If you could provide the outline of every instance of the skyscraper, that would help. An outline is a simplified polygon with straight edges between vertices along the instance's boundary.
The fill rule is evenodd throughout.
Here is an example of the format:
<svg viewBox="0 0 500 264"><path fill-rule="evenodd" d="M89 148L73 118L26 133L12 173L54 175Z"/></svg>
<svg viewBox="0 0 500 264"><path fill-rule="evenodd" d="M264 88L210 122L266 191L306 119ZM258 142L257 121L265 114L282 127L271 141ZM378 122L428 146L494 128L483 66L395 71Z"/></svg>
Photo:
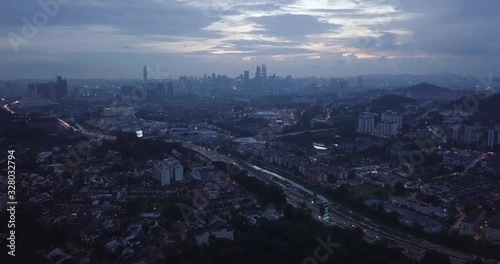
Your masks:
<svg viewBox="0 0 500 264"><path fill-rule="evenodd" d="M261 70L260 66L257 66L256 68L255 79L259 79L261 76Z"/></svg>
<svg viewBox="0 0 500 264"><path fill-rule="evenodd" d="M56 100L60 101L62 99L67 97L68 95L68 91L67 80L63 79L61 76L57 76L57 81L55 84L55 94Z"/></svg>
<svg viewBox="0 0 500 264"><path fill-rule="evenodd" d="M244 85L245 89L249 89L249 72L250 71L246 70L244 72Z"/></svg>
<svg viewBox="0 0 500 264"><path fill-rule="evenodd" d="M148 80L148 73L147 66L144 66L143 69L143 81L146 83Z"/></svg>
<svg viewBox="0 0 500 264"><path fill-rule="evenodd" d="M262 64L262 77L265 79L267 79L267 72L266 65L264 64Z"/></svg>

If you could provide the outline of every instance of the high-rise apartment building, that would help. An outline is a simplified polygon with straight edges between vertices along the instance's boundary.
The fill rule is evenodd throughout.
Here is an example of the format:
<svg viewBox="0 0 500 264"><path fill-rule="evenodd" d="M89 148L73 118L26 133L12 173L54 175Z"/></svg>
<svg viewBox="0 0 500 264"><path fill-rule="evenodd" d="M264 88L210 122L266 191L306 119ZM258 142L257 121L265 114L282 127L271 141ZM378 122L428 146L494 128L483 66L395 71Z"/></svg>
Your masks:
<svg viewBox="0 0 500 264"><path fill-rule="evenodd" d="M463 142L467 144L472 143L474 141L473 138L474 132L474 128L471 126L466 126L464 130L464 135Z"/></svg>
<svg viewBox="0 0 500 264"><path fill-rule="evenodd" d="M495 145L500 143L500 131L493 129L489 129L488 133L487 146L491 148L493 148Z"/></svg>
<svg viewBox="0 0 500 264"><path fill-rule="evenodd" d="M375 130L374 119L375 114L366 112L365 112L361 114L358 119L358 133L365 134L373 134Z"/></svg>
<svg viewBox="0 0 500 264"><path fill-rule="evenodd" d="M156 178L160 181L161 185L169 185L173 182L178 182L183 180L183 167L178 160L173 157L168 158L163 160L156 163L154 169Z"/></svg>
<svg viewBox="0 0 500 264"><path fill-rule="evenodd" d="M396 112L397 111L387 110L386 112L382 113L381 119L382 123L383 121L387 121L396 123L396 126L398 130L402 129L402 123L403 123L402 119L402 115Z"/></svg>

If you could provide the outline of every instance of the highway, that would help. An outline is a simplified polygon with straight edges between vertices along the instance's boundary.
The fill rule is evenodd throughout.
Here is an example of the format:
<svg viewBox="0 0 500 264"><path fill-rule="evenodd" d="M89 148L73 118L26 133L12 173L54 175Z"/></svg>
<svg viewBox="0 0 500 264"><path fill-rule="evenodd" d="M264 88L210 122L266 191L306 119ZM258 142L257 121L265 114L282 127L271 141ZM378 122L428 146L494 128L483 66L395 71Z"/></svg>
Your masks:
<svg viewBox="0 0 500 264"><path fill-rule="evenodd" d="M380 241L389 246L402 249L405 254L412 259L419 260L424 256L427 251L434 250L449 256L452 263L463 263L475 260L476 256L458 251L450 248L435 244L420 238L409 235L389 227L380 225L367 218L339 205L335 205L331 200L326 200L332 205L329 207L330 213L330 220L324 224L340 226L342 228L358 228L363 230L365 240L370 243L374 243ZM311 198L297 195L297 192L291 192L290 188L297 188L290 185L285 185L278 181L273 181L273 173L265 170L254 165L250 166L236 159L223 155L214 150L204 147L198 146L187 142L182 145L198 152L213 161L221 161L234 164L241 168L249 171L253 177L258 177L264 181L277 183L284 188L287 198L291 204L306 204L311 202ZM500 262L483 258L483 262L490 264L500 263ZM294 182L287 179L288 182ZM301 185L297 183L293 185ZM262 177L264 175L268 176Z"/></svg>

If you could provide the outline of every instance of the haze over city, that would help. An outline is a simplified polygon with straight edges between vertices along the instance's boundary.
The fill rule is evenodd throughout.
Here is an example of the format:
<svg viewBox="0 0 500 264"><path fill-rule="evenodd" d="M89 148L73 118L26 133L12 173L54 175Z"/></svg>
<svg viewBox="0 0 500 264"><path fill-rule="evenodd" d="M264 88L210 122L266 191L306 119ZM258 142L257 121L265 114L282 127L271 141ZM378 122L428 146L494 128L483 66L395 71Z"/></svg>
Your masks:
<svg viewBox="0 0 500 264"><path fill-rule="evenodd" d="M60 1L57 12L49 13L36 1L7 0L3 2L0 21L0 79L46 78L57 73L70 78L141 78L137 73L138 65L160 65L167 78L188 75L201 76L206 73L216 72L233 76L264 62L278 75L339 77L368 74L399 74L404 73L421 74L450 72L460 74L490 74L491 69L500 65L499 50L500 36L495 33L500 23L498 12L500 2L492 0L478 2L462 0L446 1L346 0L332 1L310 0L252 1L152 0L140 1L124 0ZM27 21L39 30L28 38L22 33ZM41 12L49 14L46 20L36 14ZM35 17L40 21L36 27Z"/></svg>

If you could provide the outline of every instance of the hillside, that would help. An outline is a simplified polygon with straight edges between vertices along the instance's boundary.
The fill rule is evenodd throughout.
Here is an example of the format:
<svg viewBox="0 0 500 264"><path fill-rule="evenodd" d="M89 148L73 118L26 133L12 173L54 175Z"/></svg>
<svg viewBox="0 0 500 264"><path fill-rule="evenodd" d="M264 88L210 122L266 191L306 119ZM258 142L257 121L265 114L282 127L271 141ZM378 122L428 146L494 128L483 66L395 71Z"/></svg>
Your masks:
<svg viewBox="0 0 500 264"><path fill-rule="evenodd" d="M427 83L423 82L425 83L419 83L419 84L403 88L398 88L393 90L393 92L398 92L420 94L427 94L425 95L434 94L441 94L451 92L453 91L449 89L442 87Z"/></svg>

